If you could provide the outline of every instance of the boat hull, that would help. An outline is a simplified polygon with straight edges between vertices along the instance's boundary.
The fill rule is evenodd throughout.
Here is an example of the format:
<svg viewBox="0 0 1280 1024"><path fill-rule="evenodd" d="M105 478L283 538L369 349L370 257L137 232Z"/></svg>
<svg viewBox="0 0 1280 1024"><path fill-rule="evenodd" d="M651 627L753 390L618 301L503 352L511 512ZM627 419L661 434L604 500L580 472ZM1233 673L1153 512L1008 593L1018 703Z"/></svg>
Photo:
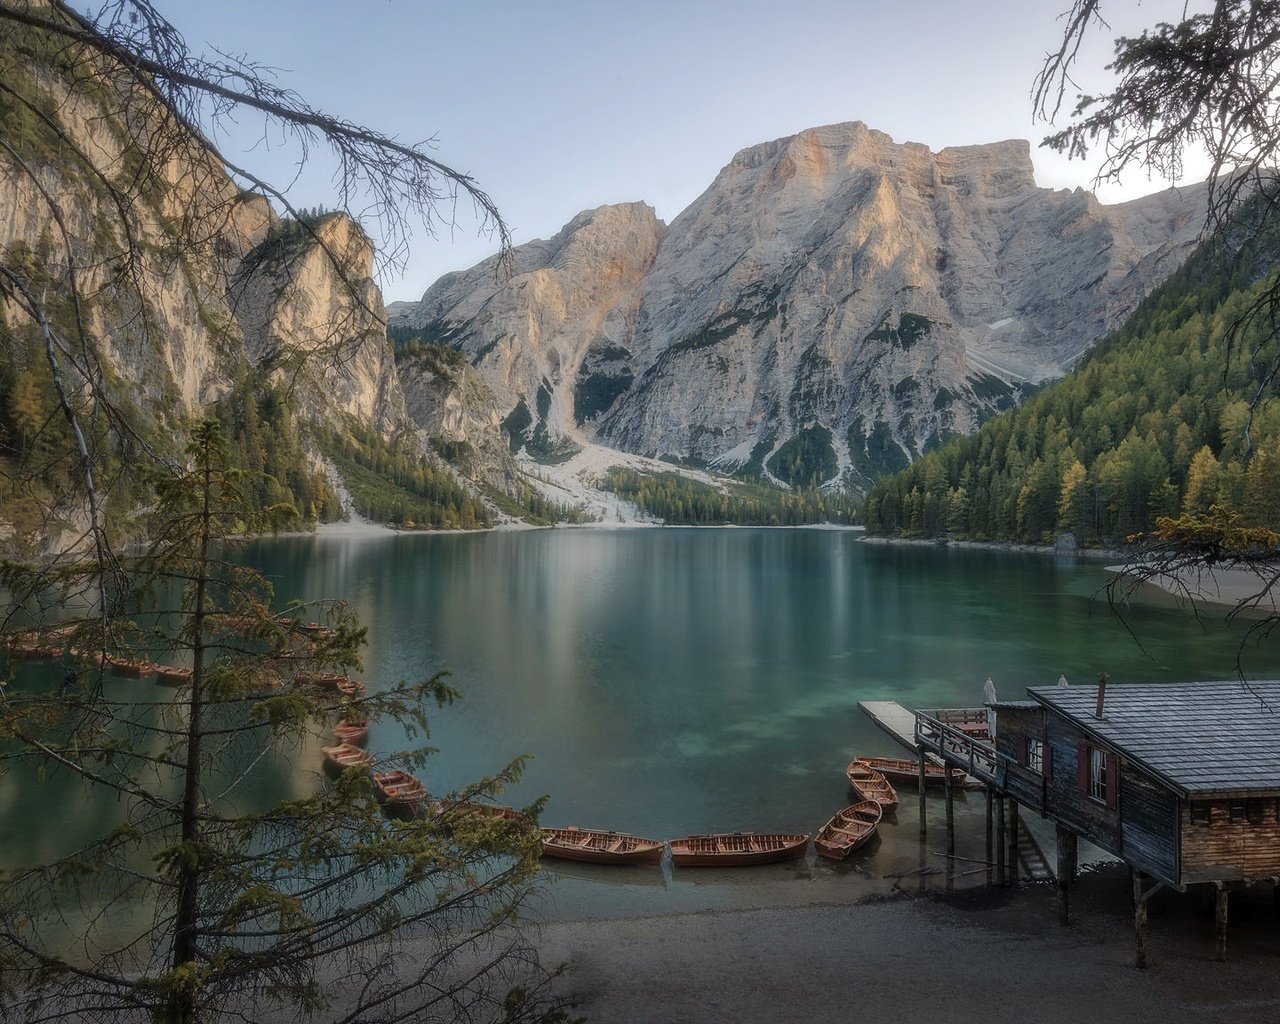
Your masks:
<svg viewBox="0 0 1280 1024"><path fill-rule="evenodd" d="M821 856L831 860L843 861L870 842L875 837L882 812L878 803L872 800L866 800L842 810L825 823L814 837L815 850Z"/></svg>
<svg viewBox="0 0 1280 1024"><path fill-rule="evenodd" d="M553 829L543 828L543 856L590 863L619 865L660 863L665 853L666 843L625 834L579 829Z"/></svg>
<svg viewBox="0 0 1280 1024"><path fill-rule="evenodd" d="M906 759L884 758L857 758L858 762L880 773L894 786L917 786L919 778L918 763ZM926 785L942 786L944 782L944 770L940 765L926 764ZM952 768L951 772L953 785L963 785L965 778L965 771Z"/></svg>
<svg viewBox="0 0 1280 1024"><path fill-rule="evenodd" d="M684 867L729 867L758 865L782 862L802 857L807 849L809 838L807 834L738 834L695 836L670 841L673 864Z"/></svg>

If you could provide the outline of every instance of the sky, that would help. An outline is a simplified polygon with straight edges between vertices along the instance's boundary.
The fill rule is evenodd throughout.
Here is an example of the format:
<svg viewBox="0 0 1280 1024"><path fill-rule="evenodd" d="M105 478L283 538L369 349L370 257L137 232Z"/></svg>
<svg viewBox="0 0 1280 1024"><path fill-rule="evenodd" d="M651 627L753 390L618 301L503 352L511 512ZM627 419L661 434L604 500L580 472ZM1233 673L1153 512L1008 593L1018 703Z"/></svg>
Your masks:
<svg viewBox="0 0 1280 1024"><path fill-rule="evenodd" d="M939 148L1029 137L1039 185L1057 188L1091 187L1095 165L1066 159L1036 146L1049 127L1033 120L1030 90L1044 53L1058 44L1065 0L734 0L648 0L644 3L489 0L445 3L390 0L162 0L157 4L197 49L220 48L277 68L280 80L317 106L411 142L435 137L439 160L473 175L498 205L517 243L553 234L577 212L608 203L643 200L668 222L706 188L737 150L815 126L857 119L894 137ZM495 238L480 234L464 208L458 229L433 238L417 231L403 266L379 269L386 300L415 299L441 274L470 266L495 251ZM264 142L248 120L219 142L272 182L293 182L290 198L298 206L333 205L332 168L317 157L297 173L297 154ZM1103 6L1113 31L1095 33L1081 58L1081 86L1104 87L1112 36L1181 17L1183 0L1130 0ZM1098 192L1104 202L1122 201L1168 186L1140 171Z"/></svg>

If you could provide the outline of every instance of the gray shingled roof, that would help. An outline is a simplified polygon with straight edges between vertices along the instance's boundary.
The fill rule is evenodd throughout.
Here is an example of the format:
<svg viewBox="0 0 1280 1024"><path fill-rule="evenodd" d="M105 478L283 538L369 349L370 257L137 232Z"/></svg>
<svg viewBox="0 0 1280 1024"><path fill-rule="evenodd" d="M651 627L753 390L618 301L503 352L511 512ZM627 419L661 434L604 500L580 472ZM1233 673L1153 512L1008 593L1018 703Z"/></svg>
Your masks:
<svg viewBox="0 0 1280 1024"><path fill-rule="evenodd" d="M1028 688L1031 696L1068 717L1085 730L1186 795L1213 792L1280 790L1280 680L1250 681L1248 688L1238 680L1184 683L1108 683L1102 720L1095 718L1097 685Z"/></svg>

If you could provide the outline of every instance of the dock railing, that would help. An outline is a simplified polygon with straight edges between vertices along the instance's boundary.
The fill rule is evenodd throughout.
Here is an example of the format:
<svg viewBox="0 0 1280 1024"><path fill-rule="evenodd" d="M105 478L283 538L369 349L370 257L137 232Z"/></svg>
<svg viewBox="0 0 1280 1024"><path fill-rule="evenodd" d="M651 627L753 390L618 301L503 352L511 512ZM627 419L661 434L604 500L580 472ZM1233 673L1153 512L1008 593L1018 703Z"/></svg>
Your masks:
<svg viewBox="0 0 1280 1024"><path fill-rule="evenodd" d="M986 724L986 709L953 709L917 710L915 714L915 737L917 746L937 756L946 765L959 768L1000 795L1011 796L1024 806L1039 810L1044 806L1044 776L1022 765L1014 758L997 750L993 742L976 726Z"/></svg>

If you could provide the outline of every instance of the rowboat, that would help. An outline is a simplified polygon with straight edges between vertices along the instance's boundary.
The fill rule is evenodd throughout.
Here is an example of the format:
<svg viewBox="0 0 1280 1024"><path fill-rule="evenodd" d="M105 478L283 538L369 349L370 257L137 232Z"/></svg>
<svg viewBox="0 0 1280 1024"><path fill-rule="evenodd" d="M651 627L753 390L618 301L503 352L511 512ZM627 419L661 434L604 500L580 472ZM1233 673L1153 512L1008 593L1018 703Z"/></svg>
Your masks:
<svg viewBox="0 0 1280 1024"><path fill-rule="evenodd" d="M885 757L858 757L857 762L880 773L892 784L903 785L918 785L919 763L910 759ZM942 785L944 781L944 770L942 766L926 762L925 769L926 784ZM950 768L952 785L963 785L966 773L960 768Z"/></svg>
<svg viewBox="0 0 1280 1024"><path fill-rule="evenodd" d="M755 833L734 833L730 834L696 835L670 841L673 863L679 866L741 866L772 863L804 856L809 839L809 834Z"/></svg>
<svg viewBox="0 0 1280 1024"><path fill-rule="evenodd" d="M389 805L396 805L403 809L414 811L426 801L428 794L425 785L418 779L405 771L395 769L385 772L375 772L373 776L374 785L381 798Z"/></svg>
<svg viewBox="0 0 1280 1024"><path fill-rule="evenodd" d="M374 759L373 755L350 743L341 743L335 746L326 746L322 747L326 765L339 771L354 767L366 767L373 763Z"/></svg>
<svg viewBox="0 0 1280 1024"><path fill-rule="evenodd" d="M666 842L613 832L582 829L572 826L565 828L541 828L544 856L608 864L660 863L666 848Z"/></svg>
<svg viewBox="0 0 1280 1024"><path fill-rule="evenodd" d="M114 674L124 677L141 678L152 673L155 667L151 661L142 659L131 659L120 656L107 656L105 661Z"/></svg>
<svg viewBox="0 0 1280 1024"><path fill-rule="evenodd" d="M356 745L362 744L367 740L369 729L369 722L354 722L344 719L331 731L335 740L341 743Z"/></svg>
<svg viewBox="0 0 1280 1024"><path fill-rule="evenodd" d="M894 789L880 772L863 764L856 759L849 764L846 772L850 787L862 800L873 800L881 806L882 810L892 810L898 806L899 800Z"/></svg>
<svg viewBox="0 0 1280 1024"><path fill-rule="evenodd" d="M864 800L839 811L819 830L814 840L815 849L819 855L836 860L843 860L870 840L875 833L882 814L880 805L873 800Z"/></svg>
<svg viewBox="0 0 1280 1024"><path fill-rule="evenodd" d="M193 676L193 669L184 667L156 664L154 668L158 684L180 685L191 683Z"/></svg>
<svg viewBox="0 0 1280 1024"><path fill-rule="evenodd" d="M312 639L320 641L329 641L337 638L337 631L322 623L314 622L304 622L297 625L295 629Z"/></svg>
<svg viewBox="0 0 1280 1024"><path fill-rule="evenodd" d="M515 820L525 818L524 813L512 807L502 805L488 804L469 801L454 801L442 800L434 803L431 807L431 814L438 817L449 815L506 820Z"/></svg>
<svg viewBox="0 0 1280 1024"><path fill-rule="evenodd" d="M342 697L350 699L355 699L364 695L367 691L365 685L357 681L342 677L334 686Z"/></svg>

